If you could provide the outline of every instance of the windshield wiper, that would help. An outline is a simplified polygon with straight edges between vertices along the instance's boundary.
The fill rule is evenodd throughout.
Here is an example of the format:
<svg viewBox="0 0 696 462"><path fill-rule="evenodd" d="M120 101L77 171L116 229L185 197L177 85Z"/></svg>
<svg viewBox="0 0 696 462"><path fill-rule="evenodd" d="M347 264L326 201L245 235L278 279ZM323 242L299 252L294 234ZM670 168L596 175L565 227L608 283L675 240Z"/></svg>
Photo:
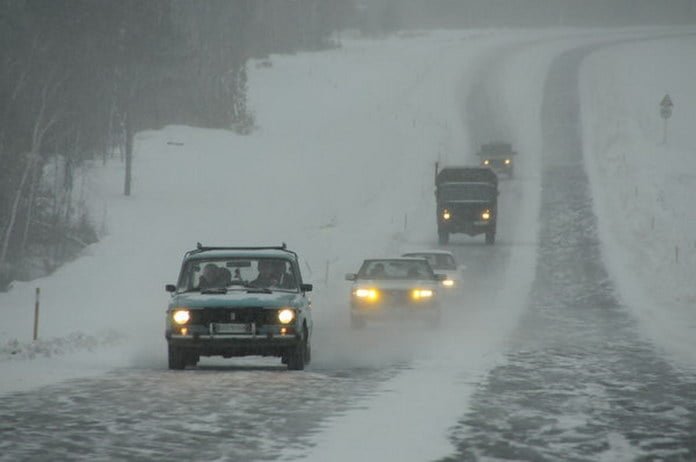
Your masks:
<svg viewBox="0 0 696 462"><path fill-rule="evenodd" d="M272 290L266 287L253 286L248 284L243 285L247 289L247 293L265 293L269 294L272 293Z"/></svg>

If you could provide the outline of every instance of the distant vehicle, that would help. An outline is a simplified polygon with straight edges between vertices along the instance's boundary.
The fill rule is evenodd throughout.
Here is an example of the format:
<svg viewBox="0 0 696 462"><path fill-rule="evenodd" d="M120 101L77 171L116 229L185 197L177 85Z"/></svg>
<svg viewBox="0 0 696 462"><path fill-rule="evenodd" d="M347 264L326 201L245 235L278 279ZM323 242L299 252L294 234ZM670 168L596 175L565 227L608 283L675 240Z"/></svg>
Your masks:
<svg viewBox="0 0 696 462"><path fill-rule="evenodd" d="M473 237L484 233L486 245L494 245L497 227L498 177L490 168L482 167L445 167L439 170L436 163L435 187L438 236L439 245L445 245L449 243L450 233L463 233Z"/></svg>
<svg viewBox="0 0 696 462"><path fill-rule="evenodd" d="M452 289L460 285L461 281L463 266L458 265L452 252L444 250L423 250L419 251L413 251L402 254L402 257L411 258L422 258L426 259L435 273L446 275L445 279L441 281L441 285L447 289Z"/></svg>
<svg viewBox="0 0 696 462"><path fill-rule="evenodd" d="M350 294L350 307L351 327L356 328L364 327L368 321L382 320L388 322L396 322L410 319L423 321L430 325L438 325L440 318L439 294L440 284L446 277L441 274L435 274L426 260L422 258L390 258L386 259L366 259L357 273L346 274L346 280L353 282Z"/></svg>
<svg viewBox="0 0 696 462"><path fill-rule="evenodd" d="M166 290L172 294L166 314L165 337L168 343L168 363L170 369L183 369L197 364L201 356L221 356L226 357L255 355L280 357L290 370L302 370L311 360L311 341L313 326L310 300L306 293L312 291L312 285L303 283L296 253L283 246L277 247L206 247L198 244L197 248L185 253L177 285L166 285Z"/></svg>
<svg viewBox="0 0 696 462"><path fill-rule="evenodd" d="M490 168L498 174L506 174L509 178L513 177L514 169L514 158L518 152L512 150L511 143L495 142L493 143L483 144L478 154L481 166Z"/></svg>

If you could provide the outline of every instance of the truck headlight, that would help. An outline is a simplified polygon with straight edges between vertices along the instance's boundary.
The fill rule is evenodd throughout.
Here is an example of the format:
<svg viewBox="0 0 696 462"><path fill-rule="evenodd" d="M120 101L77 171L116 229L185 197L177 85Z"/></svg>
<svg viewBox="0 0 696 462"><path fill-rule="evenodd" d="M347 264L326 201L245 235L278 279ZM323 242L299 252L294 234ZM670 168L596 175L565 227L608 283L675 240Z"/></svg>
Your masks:
<svg viewBox="0 0 696 462"><path fill-rule="evenodd" d="M177 324L179 325L183 325L189 322L190 320L190 311L187 309L178 309L173 312L172 317L173 321Z"/></svg>
<svg viewBox="0 0 696 462"><path fill-rule="evenodd" d="M481 214L482 221L483 220L488 220L492 217L491 216L490 210L484 210Z"/></svg>
<svg viewBox="0 0 696 462"><path fill-rule="evenodd" d="M448 220L451 218L451 214L450 213L446 208L443 212L442 216L444 220Z"/></svg>
<svg viewBox="0 0 696 462"><path fill-rule="evenodd" d="M446 287L453 287L454 285L454 280L450 279L446 279L442 281L442 285Z"/></svg>
<svg viewBox="0 0 696 462"><path fill-rule="evenodd" d="M291 309L281 309L278 313L278 320L283 324L288 324L292 322L294 320L295 316L295 311Z"/></svg>
<svg viewBox="0 0 696 462"><path fill-rule="evenodd" d="M429 289L414 289L412 292L412 298L415 300L423 299L425 298L429 298L433 296L433 291Z"/></svg>

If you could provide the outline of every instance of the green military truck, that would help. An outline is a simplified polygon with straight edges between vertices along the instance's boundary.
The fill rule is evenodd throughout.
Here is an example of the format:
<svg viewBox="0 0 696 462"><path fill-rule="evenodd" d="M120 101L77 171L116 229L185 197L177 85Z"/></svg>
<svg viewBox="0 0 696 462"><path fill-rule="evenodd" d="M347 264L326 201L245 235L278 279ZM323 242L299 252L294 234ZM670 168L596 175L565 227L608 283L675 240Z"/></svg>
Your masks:
<svg viewBox="0 0 696 462"><path fill-rule="evenodd" d="M450 234L461 233L473 236L485 234L485 243L492 246L495 242L497 219L498 177L494 171L486 167L457 166L440 168L436 163L435 172L435 186L438 240L440 245L448 245Z"/></svg>
<svg viewBox="0 0 696 462"><path fill-rule="evenodd" d="M498 174L505 174L512 179L514 172L514 159L517 153L516 151L513 151L511 144L502 142L493 142L482 145L480 150L477 154L480 159L480 165L491 169Z"/></svg>

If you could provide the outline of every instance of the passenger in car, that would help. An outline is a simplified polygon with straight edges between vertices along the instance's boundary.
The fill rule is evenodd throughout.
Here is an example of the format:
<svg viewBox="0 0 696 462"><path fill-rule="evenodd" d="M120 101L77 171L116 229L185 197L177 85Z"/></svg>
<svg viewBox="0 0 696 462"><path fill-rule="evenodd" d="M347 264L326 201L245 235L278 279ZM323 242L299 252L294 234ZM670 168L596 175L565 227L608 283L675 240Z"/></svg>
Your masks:
<svg viewBox="0 0 696 462"><path fill-rule="evenodd" d="M385 268L383 264L381 263L377 263L370 271L369 276L372 278L381 278L385 276Z"/></svg>

